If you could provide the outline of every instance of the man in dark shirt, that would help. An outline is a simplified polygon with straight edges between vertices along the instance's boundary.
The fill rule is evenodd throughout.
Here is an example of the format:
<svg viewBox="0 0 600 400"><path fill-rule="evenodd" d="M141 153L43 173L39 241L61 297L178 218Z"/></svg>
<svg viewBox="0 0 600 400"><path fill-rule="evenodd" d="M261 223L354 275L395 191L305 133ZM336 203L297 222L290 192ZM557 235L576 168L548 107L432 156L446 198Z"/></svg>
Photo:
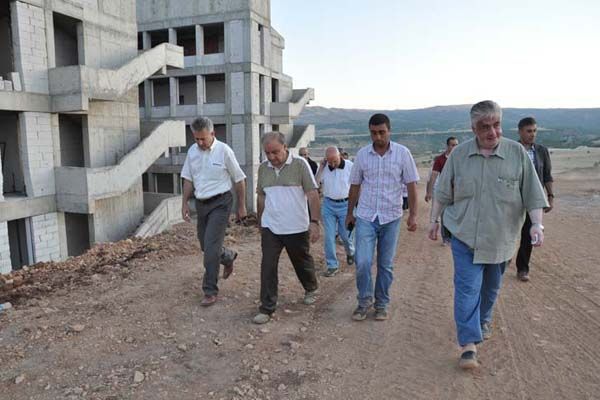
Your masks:
<svg viewBox="0 0 600 400"><path fill-rule="evenodd" d="M318 168L318 164L313 160L309 157L309 152L307 148L303 147L299 149L299 156L305 159L308 163L312 171L314 177L315 176L316 176Z"/></svg>
<svg viewBox="0 0 600 400"><path fill-rule="evenodd" d="M428 202L432 199L432 194L435 188L435 184L437 179L442 172L445 164L453 149L458 145L458 141L456 137L448 137L446 141L446 150L434 159L431 175L426 187L426 192L425 201ZM442 245L448 245L450 242L451 233L444 227L443 222L440 225L442 240Z"/></svg>
<svg viewBox="0 0 600 400"><path fill-rule="evenodd" d="M545 146L535 143L537 132L537 121L532 117L522 118L518 125L519 134L520 138L519 142L522 144L533 164L539 179L546 191L549 206L543 210L547 213L552 210L554 198L553 189L553 178L551 174L551 162L548 150ZM529 265L532 249L532 239L529 232L532 223L527 214L525 221L521 231L521 240L516 260L517 274L518 279L525 282L529 280Z"/></svg>

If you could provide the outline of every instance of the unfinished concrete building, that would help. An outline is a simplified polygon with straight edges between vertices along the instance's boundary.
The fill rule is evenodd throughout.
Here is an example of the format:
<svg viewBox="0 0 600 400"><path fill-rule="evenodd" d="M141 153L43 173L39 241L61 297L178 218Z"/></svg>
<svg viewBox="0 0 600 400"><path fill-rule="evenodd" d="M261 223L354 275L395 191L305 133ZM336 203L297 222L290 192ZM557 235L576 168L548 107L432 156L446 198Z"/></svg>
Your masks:
<svg viewBox="0 0 600 400"><path fill-rule="evenodd" d="M177 0L137 0L138 44L140 51L166 42L183 47L185 69L169 71L166 77L152 77L139 87L140 115L147 121L161 121L174 118L186 120L187 141L185 146L171 149L170 154L154 163L144 177L144 190L149 192L180 193L181 181L179 175L188 147L194 143L189 125L196 116L207 116L213 120L217 137L232 147L248 178L247 203L249 211L255 208L255 180L262 157L260 138L263 133L276 129L285 134L290 148L294 149L306 145L314 139L314 125L299 126L292 123L307 103L314 98L314 89L293 89L292 78L284 74L282 68L282 56L284 40L271 25L270 0L207 0L199 1Z"/></svg>
<svg viewBox="0 0 600 400"><path fill-rule="evenodd" d="M144 214L142 175L168 148L186 145L184 122L173 121L150 125L147 130L139 128L138 85L154 73L166 72L167 67L183 68L182 48L169 44L162 44L138 53L135 0L1 0L0 5L0 159L0 274L37 262L63 259L80 253L94 243L121 239L131 233L140 223Z"/></svg>

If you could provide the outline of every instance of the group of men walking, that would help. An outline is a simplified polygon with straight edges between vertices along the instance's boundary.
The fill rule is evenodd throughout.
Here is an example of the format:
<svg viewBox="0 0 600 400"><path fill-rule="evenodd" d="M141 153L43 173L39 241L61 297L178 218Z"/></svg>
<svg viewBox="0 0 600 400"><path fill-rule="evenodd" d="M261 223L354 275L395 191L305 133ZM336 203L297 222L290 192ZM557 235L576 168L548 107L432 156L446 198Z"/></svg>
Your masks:
<svg viewBox="0 0 600 400"><path fill-rule="evenodd" d="M351 317L357 321L365 320L373 308L375 320L387 320L394 264L402 217L407 209L406 225L409 232L417 231L417 167L409 149L391 140L391 122L385 114L374 114L368 123L372 143L359 150L354 161L344 158L337 147L328 148L320 165L311 167L307 149L302 149L297 157L287 147L284 135L278 132L267 133L262 138L262 149L267 159L259 167L257 185L257 214L261 238L260 307L252 322L259 324L268 323L276 309L278 294L278 264L282 249L286 250L298 278L305 291L303 304L315 304L318 288L315 264L309 246L320 238L322 223L324 232L325 277L334 277L341 267L336 252L336 237L340 239L345 249L347 265L356 265L357 305ZM451 246L454 263L454 310L458 341L462 349L459 365L465 369L477 367L477 345L491 336L491 316L507 262L515 252L516 238L521 230L521 244L517 259L520 279L528 278L528 265L532 246L540 246L544 240L542 221L543 210L551 210L553 197L548 150L535 143L536 123L531 117L518 125L522 144L501 137L502 109L490 100L473 105L470 115L474 138L460 145L454 137L448 139L446 151L436 159L426 195L426 201L432 200L431 221L428 233L429 239L436 240L443 215L443 237ZM238 218L245 218L245 177L230 148L215 138L212 123L208 118L199 118L191 125L196 143L189 150L182 172L184 181L182 210L184 219L190 219L188 202L194 195L198 222L198 237L204 254L203 305L208 307L217 301L219 268L223 265L223 280L231 275L237 252L222 246L233 197L230 189L235 188ZM375 278L371 273L374 261L376 266ZM545 196L541 181L548 192Z"/></svg>

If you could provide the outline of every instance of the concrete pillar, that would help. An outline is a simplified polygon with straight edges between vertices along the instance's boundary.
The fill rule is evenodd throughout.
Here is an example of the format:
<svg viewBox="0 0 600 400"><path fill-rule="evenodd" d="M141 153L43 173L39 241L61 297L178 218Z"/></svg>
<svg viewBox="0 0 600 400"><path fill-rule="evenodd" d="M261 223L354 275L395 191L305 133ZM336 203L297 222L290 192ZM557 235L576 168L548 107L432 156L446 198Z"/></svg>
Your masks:
<svg viewBox="0 0 600 400"><path fill-rule="evenodd" d="M181 194L180 185L180 180L178 174L174 173L173 175L172 173L173 182L174 194Z"/></svg>
<svg viewBox="0 0 600 400"><path fill-rule="evenodd" d="M204 76L200 75L196 75L197 93L197 115L203 115L204 113L205 92L204 85Z"/></svg>
<svg viewBox="0 0 600 400"><path fill-rule="evenodd" d="M200 60L202 55L204 55L204 36L203 27L200 25L195 25L195 36L196 54L197 60L196 64L198 65L202 64Z"/></svg>
<svg viewBox="0 0 600 400"><path fill-rule="evenodd" d="M46 43L48 62L48 68L56 68L55 44L54 37L54 33L53 14L52 10L45 10L46 34Z"/></svg>
<svg viewBox="0 0 600 400"><path fill-rule="evenodd" d="M147 50L151 48L151 42L150 33L148 32L142 32L142 36L143 50Z"/></svg>
<svg viewBox="0 0 600 400"><path fill-rule="evenodd" d="M169 28L168 31L168 35L169 43L172 44L177 45L177 33L175 29L173 28Z"/></svg>
<svg viewBox="0 0 600 400"><path fill-rule="evenodd" d="M0 274L5 274L10 273L12 269L12 265L10 255L10 250L8 232L8 225L6 221L0 223Z"/></svg>
<svg viewBox="0 0 600 400"><path fill-rule="evenodd" d="M156 185L155 174L150 172L147 172L148 180L148 192L156 192Z"/></svg>
<svg viewBox="0 0 600 400"><path fill-rule="evenodd" d="M170 116L172 117L176 117L176 109L178 102L178 91L177 78L171 77L169 77L169 82L170 104Z"/></svg>
<svg viewBox="0 0 600 400"><path fill-rule="evenodd" d="M66 229L65 214L61 212L56 213L57 219L58 236L59 240L60 260L64 260L68 258L68 249Z"/></svg>
<svg viewBox="0 0 600 400"><path fill-rule="evenodd" d="M85 49L85 39L84 35L83 24L82 22L78 22L77 25L77 36L78 58L78 64L81 65L86 65L87 63Z"/></svg>
<svg viewBox="0 0 600 400"><path fill-rule="evenodd" d="M152 90L153 90L151 81L150 80L146 80L143 82L144 86L144 104L145 116L148 120L152 117L152 97L153 95Z"/></svg>

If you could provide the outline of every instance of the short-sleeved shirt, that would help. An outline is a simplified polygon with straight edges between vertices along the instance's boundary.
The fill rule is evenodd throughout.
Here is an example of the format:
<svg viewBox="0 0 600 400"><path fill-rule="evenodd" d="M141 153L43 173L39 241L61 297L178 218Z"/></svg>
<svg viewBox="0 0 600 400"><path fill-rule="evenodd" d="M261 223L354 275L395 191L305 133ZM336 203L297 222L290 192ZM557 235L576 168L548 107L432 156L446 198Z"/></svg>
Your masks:
<svg viewBox="0 0 600 400"><path fill-rule="evenodd" d="M444 152L436 157L433 164L432 170L441 173L448 158Z"/></svg>
<svg viewBox="0 0 600 400"><path fill-rule="evenodd" d="M227 144L219 141L215 138L211 147L207 150L201 150L196 143L189 148L181 173L182 178L192 182L195 189L194 194L197 199L207 199L219 194L232 190L232 180L237 183L247 178L241 169L233 151Z"/></svg>
<svg viewBox="0 0 600 400"><path fill-rule="evenodd" d="M488 157L483 156L475 139L470 140L456 147L451 154L438 181L435 197L445 208L443 217L445 227L458 239L474 250L474 263L493 264L506 261L514 254L516 241L524 221L525 212L548 206L542 187L527 153L519 143L502 137L492 155Z"/></svg>
<svg viewBox="0 0 600 400"><path fill-rule="evenodd" d="M322 184L323 195L328 198L336 200L340 200L348 198L350 186L350 177L353 164L351 161L341 159L338 167L333 169L329 165L325 165L319 183Z"/></svg>
<svg viewBox="0 0 600 400"><path fill-rule="evenodd" d="M306 193L317 189L317 185L309 165L305 159L295 156L290 152L286 161L280 169L275 168L269 161L262 162L258 170L257 193L265 196L264 207L260 223L261 227L270 229L274 234L281 235L294 234L308 231L309 217Z"/></svg>
<svg viewBox="0 0 600 400"><path fill-rule="evenodd" d="M402 217L402 184L408 184L419 180L417 168L409 149L404 146L391 141L388 149L382 157L374 150L373 145L365 146L358 151L351 174L350 184L361 186L357 212L357 217L373 222L377 217L380 224L386 224Z"/></svg>

